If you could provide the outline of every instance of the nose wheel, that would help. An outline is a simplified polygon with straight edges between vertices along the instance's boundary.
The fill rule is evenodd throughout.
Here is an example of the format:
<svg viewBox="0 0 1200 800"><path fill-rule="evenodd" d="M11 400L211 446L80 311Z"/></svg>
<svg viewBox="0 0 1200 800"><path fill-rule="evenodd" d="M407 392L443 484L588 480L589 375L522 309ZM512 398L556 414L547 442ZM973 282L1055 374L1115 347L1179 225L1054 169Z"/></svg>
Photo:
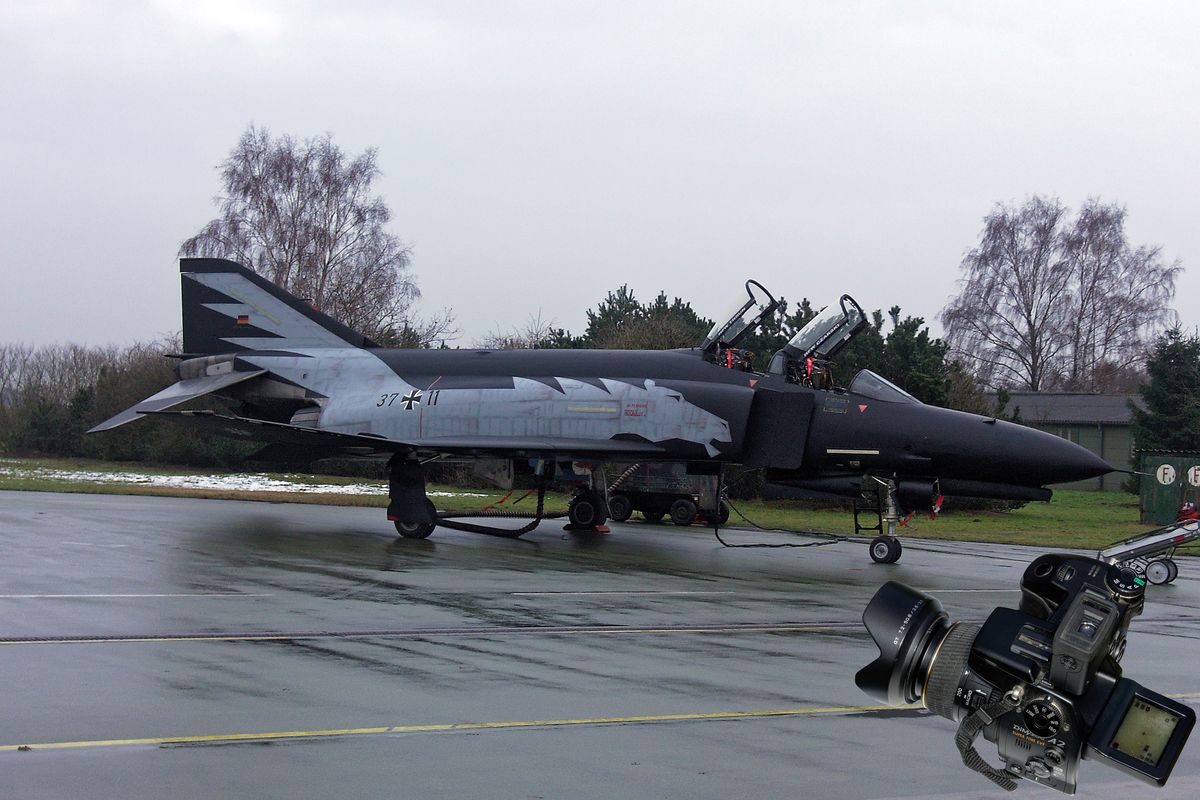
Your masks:
<svg viewBox="0 0 1200 800"><path fill-rule="evenodd" d="M880 535L872 540L869 547L870 557L877 563L894 563L901 557L902 549L900 540L894 536Z"/></svg>
<svg viewBox="0 0 1200 800"><path fill-rule="evenodd" d="M860 500L870 503L864 508L857 499L854 505L855 535L871 532L879 533L871 540L868 550L873 561L877 563L895 563L901 557L902 547L897 532L900 522L900 509L897 497L897 487L894 480L867 475ZM864 525L863 517L870 521Z"/></svg>

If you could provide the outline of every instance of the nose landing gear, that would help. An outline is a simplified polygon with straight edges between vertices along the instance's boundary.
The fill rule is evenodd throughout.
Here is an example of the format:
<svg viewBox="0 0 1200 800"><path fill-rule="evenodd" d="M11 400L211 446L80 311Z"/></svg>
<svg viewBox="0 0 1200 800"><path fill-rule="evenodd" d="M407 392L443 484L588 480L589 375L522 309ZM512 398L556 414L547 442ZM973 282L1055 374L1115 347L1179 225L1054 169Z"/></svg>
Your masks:
<svg viewBox="0 0 1200 800"><path fill-rule="evenodd" d="M867 480L873 482L871 486L865 485L860 499L870 504L864 507L856 500L854 508L855 535L872 532L879 532L869 544L869 554L875 563L895 563L902 555L902 546L897 534L900 518L900 510L897 498L897 488L894 480L869 476ZM864 525L862 519L864 515L869 519L874 518L874 525Z"/></svg>
<svg viewBox="0 0 1200 800"><path fill-rule="evenodd" d="M893 535L880 535L872 539L869 548L870 557L877 563L894 563L899 559L902 552L902 547L899 539Z"/></svg>

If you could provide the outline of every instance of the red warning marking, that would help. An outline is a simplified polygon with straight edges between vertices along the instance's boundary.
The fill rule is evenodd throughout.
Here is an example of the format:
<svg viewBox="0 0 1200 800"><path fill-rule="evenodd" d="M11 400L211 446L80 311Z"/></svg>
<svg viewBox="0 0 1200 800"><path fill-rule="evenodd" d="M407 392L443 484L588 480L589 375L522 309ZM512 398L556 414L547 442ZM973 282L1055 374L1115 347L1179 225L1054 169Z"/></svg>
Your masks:
<svg viewBox="0 0 1200 800"><path fill-rule="evenodd" d="M866 404L859 404L857 409L861 412L859 413L864 413L868 407L868 405Z"/></svg>
<svg viewBox="0 0 1200 800"><path fill-rule="evenodd" d="M750 379L749 381L749 385L751 388L755 387L758 381L757 379Z"/></svg>

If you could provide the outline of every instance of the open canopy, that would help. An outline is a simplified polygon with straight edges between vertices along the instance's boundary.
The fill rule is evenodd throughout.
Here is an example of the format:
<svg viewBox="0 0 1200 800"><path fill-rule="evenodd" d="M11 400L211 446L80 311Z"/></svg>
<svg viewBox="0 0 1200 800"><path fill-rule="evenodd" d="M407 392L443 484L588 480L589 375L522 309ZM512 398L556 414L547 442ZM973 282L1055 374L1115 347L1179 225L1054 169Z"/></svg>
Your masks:
<svg viewBox="0 0 1200 800"><path fill-rule="evenodd" d="M848 295L842 295L838 304L829 306L823 309L791 339L784 349L795 358L810 358L829 359L836 355L856 334L866 326L866 317L860 306Z"/></svg>
<svg viewBox="0 0 1200 800"><path fill-rule="evenodd" d="M727 318L719 318L701 345L701 349L707 352L715 352L718 347L734 347L744 338L764 322L778 307L779 303L761 284L753 280L747 280L745 286L748 299Z"/></svg>

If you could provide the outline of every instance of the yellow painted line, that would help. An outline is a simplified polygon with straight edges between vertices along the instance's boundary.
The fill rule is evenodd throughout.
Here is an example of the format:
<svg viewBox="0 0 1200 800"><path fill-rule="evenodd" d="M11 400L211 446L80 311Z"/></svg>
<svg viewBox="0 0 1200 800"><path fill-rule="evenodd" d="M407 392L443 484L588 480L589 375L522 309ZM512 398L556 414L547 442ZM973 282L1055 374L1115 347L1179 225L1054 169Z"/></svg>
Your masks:
<svg viewBox="0 0 1200 800"><path fill-rule="evenodd" d="M567 410L571 412L590 413L601 413L614 414L619 412L619 407L615 406L592 406L568 405Z"/></svg>
<svg viewBox="0 0 1200 800"><path fill-rule="evenodd" d="M559 728L587 726L645 724L690 721L725 721L742 719L819 716L923 709L919 704L899 706L880 705L864 706L841 706L648 715L615 716L587 718L428 724L265 732L250 732L221 734L55 742L27 744L0 745L0 751L59 750L143 746L164 746L215 743L229 743L274 740L295 740L393 734L409 734L535 728ZM1200 691L1167 695L1175 699L1200 699Z"/></svg>
<svg viewBox="0 0 1200 800"><path fill-rule="evenodd" d="M651 634L741 634L836 631L847 629L826 625L786 625L780 626L746 628L742 627L716 628L645 628L554 630L542 631L536 628L520 631L509 629L493 631L479 630L456 632L441 631L393 633L365 633L341 636L334 634L246 634L178 636L173 637L85 638L18 640L0 640L0 646L68 644L102 644L208 642L302 641L314 639L358 639L385 638L428 639L449 637L462 638L477 638L510 634L517 635L537 634L545 636L555 636Z"/></svg>
<svg viewBox="0 0 1200 800"><path fill-rule="evenodd" d="M468 731L640 724L687 721L714 721L758 718L815 716L911 709L921 709L918 705L894 706L880 705L876 706L846 706L671 714L598 717L594 718L475 722L266 732L253 732L225 734L56 742L0 746L0 751L85 749L110 747L157 746L273 740L324 738L392 734L405 734Z"/></svg>
<svg viewBox="0 0 1200 800"><path fill-rule="evenodd" d="M561 631L556 633L576 635L585 634L600 635L685 633L689 634L706 633L764 633L787 632L813 632L841 630L845 629L826 625L812 625L810 626L788 626L745 628L662 628L590 630Z"/></svg>
<svg viewBox="0 0 1200 800"><path fill-rule="evenodd" d="M210 636L151 637L139 638L93 638L71 639L50 639L15 641L14 640L0 641L0 645L10 645L75 644L110 644L176 642L215 642L238 641L283 641L318 638L313 636L277 635L214 635Z"/></svg>

